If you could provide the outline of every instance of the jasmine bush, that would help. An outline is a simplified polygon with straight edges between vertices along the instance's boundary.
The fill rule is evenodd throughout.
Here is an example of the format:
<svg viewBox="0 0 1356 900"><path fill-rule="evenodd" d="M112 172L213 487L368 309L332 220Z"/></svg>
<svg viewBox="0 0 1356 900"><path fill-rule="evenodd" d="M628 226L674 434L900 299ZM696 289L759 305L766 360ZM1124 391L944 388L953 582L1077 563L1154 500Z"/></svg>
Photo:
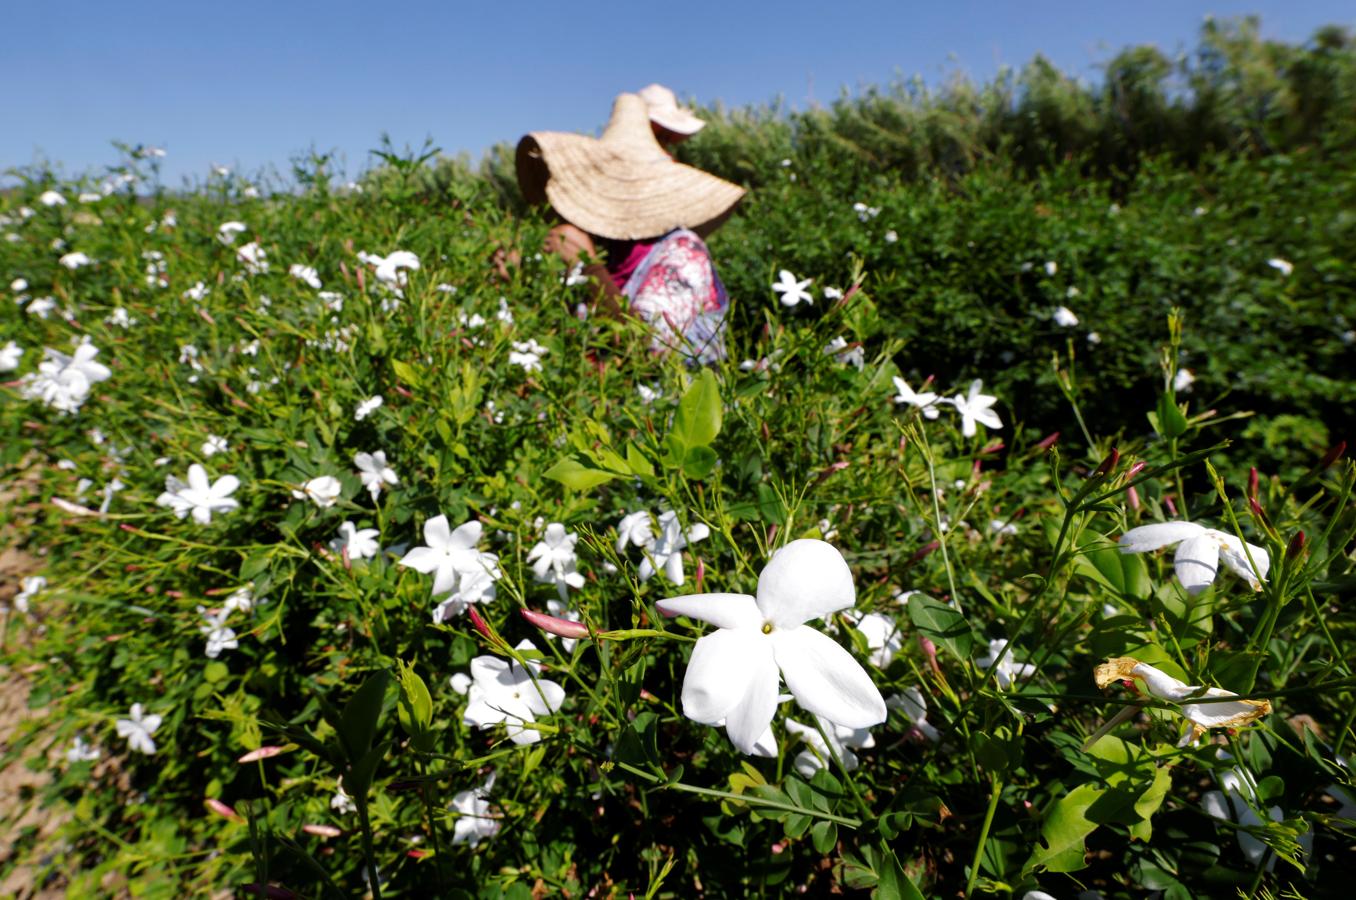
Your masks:
<svg viewBox="0 0 1356 900"><path fill-rule="evenodd" d="M26 803L64 812L57 831L18 832L0 872L79 895L244 892L285 896L740 896L872 891L881 896L1340 893L1356 809L1349 764L1355 467L1329 446L1345 429L1351 254L1344 155L1215 160L1195 171L1151 159L1119 187L1061 165L1028 179L985 165L951 182L887 179L863 193L834 192L829 158L759 168L762 188L712 244L736 303L729 361L700 372L651 353L642 327L579 317L589 294L538 248L544 223L508 212L487 182L465 181L439 206L420 185L421 160L395 157L368 189L336 191L318 165L292 194L272 195L233 175L191 193L133 193L154 178L144 149L100 179L63 183L39 172L0 202L1 321L0 462L5 468L5 667L40 715L7 738L5 761L49 776ZM522 265L495 276L493 248L521 248Z"/></svg>

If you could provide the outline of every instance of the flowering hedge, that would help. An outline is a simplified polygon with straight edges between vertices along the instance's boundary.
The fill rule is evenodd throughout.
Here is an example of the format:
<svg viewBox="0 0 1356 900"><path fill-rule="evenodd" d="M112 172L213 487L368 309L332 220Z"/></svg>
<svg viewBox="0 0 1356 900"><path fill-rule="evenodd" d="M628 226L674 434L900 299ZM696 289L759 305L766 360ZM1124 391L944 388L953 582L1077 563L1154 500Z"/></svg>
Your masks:
<svg viewBox="0 0 1356 900"><path fill-rule="evenodd" d="M249 891L274 895L716 896L873 890L880 896L1200 893L1338 882L1350 833L1350 613L1353 466L1296 452L1284 471L1255 471L1256 445L1223 445L1178 361L1195 334L1166 305L1139 334L1083 307L1061 281L1049 311L1151 363L1118 398L1114 441L1067 355L1050 376L1072 426L1049 436L1013 414L1037 399L998 388L1017 364L986 354L955 368L916 353L929 329L890 318L912 278L886 255L928 232L886 200L828 198L804 182L780 195L795 214L827 224L809 241L779 244L748 214L713 244L736 289L730 360L699 372L652 353L642 326L586 318L588 289L541 255L542 223L510 218L484 196L432 211L415 195L332 194L322 180L296 195L267 197L230 175L193 194L133 196L134 163L105 184L34 181L3 200L0 272L7 279L0 426L10 499L0 516L26 570L6 590L5 659L46 714L9 738L9 753L51 776L35 800L68 811L57 837L27 834L6 874L67 885L72 893ZM1044 291L1077 264L1063 246L1022 246L1007 276ZM496 276L492 248L521 248L522 265Z"/></svg>

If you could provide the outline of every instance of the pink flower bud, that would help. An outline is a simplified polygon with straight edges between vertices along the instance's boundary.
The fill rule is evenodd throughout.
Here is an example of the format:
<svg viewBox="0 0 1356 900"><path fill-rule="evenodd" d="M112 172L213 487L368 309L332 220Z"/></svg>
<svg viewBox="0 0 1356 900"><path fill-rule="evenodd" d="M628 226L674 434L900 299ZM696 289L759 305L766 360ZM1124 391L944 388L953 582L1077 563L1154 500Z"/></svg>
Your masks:
<svg viewBox="0 0 1356 900"><path fill-rule="evenodd" d="M1335 463L1338 459L1342 457L1346 449L1346 441L1341 441L1329 450L1320 461L1318 467L1321 470L1328 468Z"/></svg>
<svg viewBox="0 0 1356 900"><path fill-rule="evenodd" d="M264 746L246 753L238 759L238 763L243 764L247 764L276 756L285 752L284 748L280 746Z"/></svg>
<svg viewBox="0 0 1356 900"><path fill-rule="evenodd" d="M1255 517L1265 522L1267 521L1266 515L1263 509L1255 498L1249 496L1249 505L1252 512Z"/></svg>
<svg viewBox="0 0 1356 900"><path fill-rule="evenodd" d="M1103 460L1094 473L1094 477L1105 476L1115 469L1119 462L1120 455L1118 448L1113 447L1110 454Z"/></svg>
<svg viewBox="0 0 1356 900"><path fill-rule="evenodd" d="M528 609L521 609L520 613L529 623L547 633L566 638L575 639L586 639L590 637L589 629L584 624L549 615Z"/></svg>
<svg viewBox="0 0 1356 900"><path fill-rule="evenodd" d="M696 591L700 593L702 590L705 572L704 562L700 557L696 557L696 569L694 579Z"/></svg>
<svg viewBox="0 0 1356 900"><path fill-rule="evenodd" d="M481 634L492 641L496 640L496 636L474 605L468 606L468 612L474 628Z"/></svg>
<svg viewBox="0 0 1356 900"><path fill-rule="evenodd" d="M1129 469L1126 474L1126 479L1132 479L1147 467L1147 462L1140 460L1134 463Z"/></svg>
<svg viewBox="0 0 1356 900"><path fill-rule="evenodd" d="M244 820L232 807L215 798L205 798L204 804L208 810L222 817L234 822L243 822Z"/></svg>
<svg viewBox="0 0 1356 900"><path fill-rule="evenodd" d="M322 824L306 824L302 826L302 830L307 833L324 838L339 837L343 832L338 828L330 825Z"/></svg>
<svg viewBox="0 0 1356 900"><path fill-rule="evenodd" d="M925 558L933 552L940 548L940 541L934 540L925 545L913 554L911 561L915 563Z"/></svg>
<svg viewBox="0 0 1356 900"><path fill-rule="evenodd" d="M940 676L941 672L937 657L937 649L935 644L929 639L921 634L918 634L919 643L928 661L929 666L936 675Z"/></svg>
<svg viewBox="0 0 1356 900"><path fill-rule="evenodd" d="M1132 509L1136 511L1140 509L1140 499L1136 488L1132 486L1127 490L1127 499Z"/></svg>
<svg viewBox="0 0 1356 900"><path fill-rule="evenodd" d="M1255 500L1258 496L1259 488L1259 475L1258 470L1254 465L1250 470L1247 493L1249 497Z"/></svg>
<svg viewBox="0 0 1356 900"><path fill-rule="evenodd" d="M1165 495L1163 499L1171 515L1175 516L1177 515L1177 511L1171 495Z"/></svg>
<svg viewBox="0 0 1356 900"><path fill-rule="evenodd" d="M1056 431L1047 436L1035 445L1037 449L1047 450L1057 442L1060 436L1060 432Z"/></svg>
<svg viewBox="0 0 1356 900"><path fill-rule="evenodd" d="M979 451L980 455L985 455L999 452L1005 448L1005 442L998 440L986 446Z"/></svg>
<svg viewBox="0 0 1356 900"><path fill-rule="evenodd" d="M1297 559L1303 554L1306 548L1307 540L1304 530L1300 530L1294 536L1287 547L1286 556L1289 559Z"/></svg>

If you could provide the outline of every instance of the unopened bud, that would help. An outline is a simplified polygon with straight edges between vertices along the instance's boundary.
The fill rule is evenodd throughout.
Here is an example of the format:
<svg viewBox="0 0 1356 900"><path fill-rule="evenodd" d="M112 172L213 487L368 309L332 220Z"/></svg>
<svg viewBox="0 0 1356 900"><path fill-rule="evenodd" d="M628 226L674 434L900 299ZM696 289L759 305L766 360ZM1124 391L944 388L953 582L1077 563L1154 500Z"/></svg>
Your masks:
<svg viewBox="0 0 1356 900"><path fill-rule="evenodd" d="M1147 467L1147 462L1140 460L1134 463L1129 469L1126 474L1127 479L1132 479Z"/></svg>
<svg viewBox="0 0 1356 900"><path fill-rule="evenodd" d="M979 452L980 455L985 455L999 452L1005 448L1005 444L1002 440L997 440L982 448Z"/></svg>
<svg viewBox="0 0 1356 900"><path fill-rule="evenodd" d="M1342 457L1346 449L1346 441L1341 441L1329 450L1319 462L1318 469L1323 470L1334 464L1338 459Z"/></svg>
<svg viewBox="0 0 1356 900"><path fill-rule="evenodd" d="M1047 450L1057 442L1060 436L1060 432L1056 431L1047 436L1035 445L1037 449Z"/></svg>
<svg viewBox="0 0 1356 900"><path fill-rule="evenodd" d="M1140 499L1136 488L1132 486L1127 489L1127 499L1130 505L1133 510L1140 510Z"/></svg>
<svg viewBox="0 0 1356 900"><path fill-rule="evenodd" d="M1254 465L1250 470L1247 495L1254 500L1258 497L1260 482L1259 474L1257 469Z"/></svg>
<svg viewBox="0 0 1356 900"><path fill-rule="evenodd" d="M547 633L566 638L575 639L586 639L590 637L589 629L584 624L553 616L528 609L521 609L520 613L527 622Z"/></svg>
<svg viewBox="0 0 1356 900"><path fill-rule="evenodd" d="M696 569L694 577L695 587L697 592L701 592L703 586L705 571L704 563L701 557L696 557Z"/></svg>
<svg viewBox="0 0 1356 900"><path fill-rule="evenodd" d="M204 804L207 809L215 814L234 822L243 822L244 820L232 807L215 798L205 798Z"/></svg>
<svg viewBox="0 0 1356 900"><path fill-rule="evenodd" d="M1254 516L1261 521L1266 522L1267 518L1263 509L1257 500L1253 497L1249 497L1249 506Z"/></svg>
<svg viewBox="0 0 1356 900"><path fill-rule="evenodd" d="M496 636L474 605L468 606L468 612L474 628L485 637L492 641L496 641Z"/></svg>
<svg viewBox="0 0 1356 900"><path fill-rule="evenodd" d="M918 562L925 558L933 552L940 548L940 541L934 540L925 545L913 554L910 562Z"/></svg>
<svg viewBox="0 0 1356 900"><path fill-rule="evenodd" d="M243 755L238 759L238 763L242 764L246 764L258 761L282 754L284 752L284 748L280 746L264 746Z"/></svg>
<svg viewBox="0 0 1356 900"><path fill-rule="evenodd" d="M1098 477L1105 476L1116 468L1119 461L1120 456L1118 448L1113 447L1110 454L1105 458L1094 473L1094 477Z"/></svg>
<svg viewBox="0 0 1356 900"><path fill-rule="evenodd" d="M1287 548L1286 555L1287 559L1297 559L1304 553L1307 543L1307 539L1304 531L1300 529L1291 540Z"/></svg>
<svg viewBox="0 0 1356 900"><path fill-rule="evenodd" d="M307 833L324 838L337 837L342 834L341 829L327 824L304 824L301 829Z"/></svg>

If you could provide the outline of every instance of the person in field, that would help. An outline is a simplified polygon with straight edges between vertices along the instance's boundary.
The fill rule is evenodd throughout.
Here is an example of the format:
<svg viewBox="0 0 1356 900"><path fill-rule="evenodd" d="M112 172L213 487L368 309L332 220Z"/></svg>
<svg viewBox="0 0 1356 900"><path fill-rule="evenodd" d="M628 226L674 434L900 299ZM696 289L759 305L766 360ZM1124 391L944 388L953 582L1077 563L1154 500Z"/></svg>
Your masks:
<svg viewBox="0 0 1356 900"><path fill-rule="evenodd" d="M601 138L556 132L533 132L520 139L516 155L517 178L524 197L532 204L548 204L561 221L548 233L547 248L571 265L581 263L598 288L598 312L620 316L624 305L654 330L653 348L658 352L677 351L692 363L704 364L725 358L724 327L729 301L704 240L730 214L746 192L741 187L673 160L660 143L661 136L670 144L699 130L700 120L679 108L668 90L652 84L649 103L641 94L623 93L615 99L610 120Z"/></svg>

